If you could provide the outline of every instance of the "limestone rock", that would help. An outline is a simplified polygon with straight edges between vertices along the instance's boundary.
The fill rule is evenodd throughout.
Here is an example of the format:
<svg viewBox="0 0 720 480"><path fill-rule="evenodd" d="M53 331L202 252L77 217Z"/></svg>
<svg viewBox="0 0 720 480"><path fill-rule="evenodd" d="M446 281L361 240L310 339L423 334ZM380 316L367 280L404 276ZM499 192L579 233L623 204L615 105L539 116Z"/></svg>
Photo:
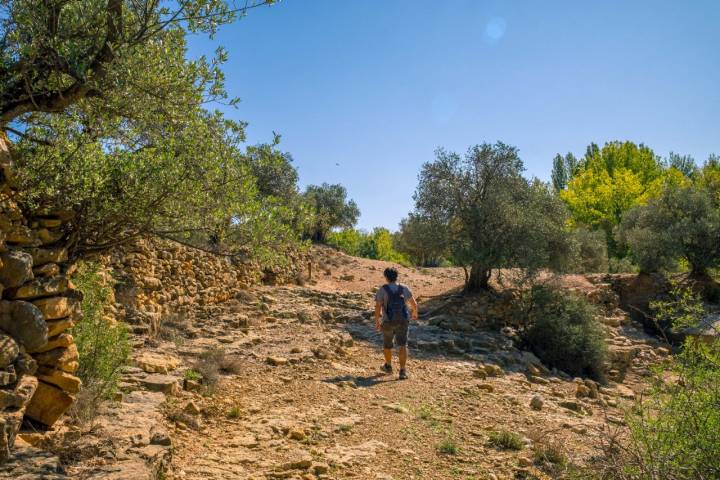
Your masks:
<svg viewBox="0 0 720 480"><path fill-rule="evenodd" d="M288 363L288 359L283 357L275 356L268 356L266 360L266 361L269 365L276 366L285 365Z"/></svg>
<svg viewBox="0 0 720 480"><path fill-rule="evenodd" d="M176 395L179 393L180 389L177 378L169 375L157 374L153 374L139 380L141 384L148 390L155 392L161 392L170 395Z"/></svg>
<svg viewBox="0 0 720 480"><path fill-rule="evenodd" d="M150 373L161 373L166 374L179 366L180 360L176 357L169 355L164 355L156 353L144 352L134 358L134 363L145 372Z"/></svg>
<svg viewBox="0 0 720 480"><path fill-rule="evenodd" d="M26 250L32 255L32 261L35 266L39 266L50 263L61 263L67 261L68 257L67 253L67 249L63 248L48 249L42 248L31 248Z"/></svg>
<svg viewBox="0 0 720 480"><path fill-rule="evenodd" d="M76 299L68 297L52 297L36 300L32 302L35 306L39 308L46 320L54 320L74 315L79 313L79 306Z"/></svg>
<svg viewBox="0 0 720 480"><path fill-rule="evenodd" d="M66 292L72 285L66 276L58 276L54 277L37 279L29 283L24 284L7 297L11 299L33 299L42 297L55 296Z"/></svg>
<svg viewBox="0 0 720 480"><path fill-rule="evenodd" d="M34 278L32 270L33 264L33 258L28 254L21 251L11 251L0 254L0 281L5 287L10 288L18 287L22 285L26 282Z"/></svg>
<svg viewBox="0 0 720 480"><path fill-rule="evenodd" d="M54 321L47 321L48 335L50 337L54 337L74 326L76 324L72 318L66 318Z"/></svg>
<svg viewBox="0 0 720 480"><path fill-rule="evenodd" d="M70 393L78 393L82 384L81 380L77 377L69 373L56 369L45 367L40 367L37 374L37 378L41 381L58 387Z"/></svg>
<svg viewBox="0 0 720 480"><path fill-rule="evenodd" d="M2 301L0 304L0 329L8 333L19 343L24 346L29 350L40 348L47 342L48 336L48 327L44 320L41 312L36 306L31 303L20 301Z"/></svg>
<svg viewBox="0 0 720 480"><path fill-rule="evenodd" d="M41 423L47 426L52 426L65 412L70 407L74 401L74 397L60 389L52 385L42 382L38 382L37 389L32 399L27 407L26 414L28 417Z"/></svg>
<svg viewBox="0 0 720 480"><path fill-rule="evenodd" d="M17 375L12 365L5 369L0 371L0 386L7 386L16 383L17 379Z"/></svg>
<svg viewBox="0 0 720 480"><path fill-rule="evenodd" d="M17 357L19 353L19 348L16 342L9 336L0 332L0 368L4 368L13 363Z"/></svg>
<svg viewBox="0 0 720 480"><path fill-rule="evenodd" d="M47 264L33 267L33 273L35 277L52 277L57 275L60 273L60 269L58 265L54 263L49 263Z"/></svg>
<svg viewBox="0 0 720 480"><path fill-rule="evenodd" d="M6 241L23 246L36 246L40 244L40 241L36 232L23 225L15 225L6 232Z"/></svg>
<svg viewBox="0 0 720 480"><path fill-rule="evenodd" d="M43 353L57 348L64 347L68 347L74 344L74 340L71 334L64 333L49 338L46 344L43 347L29 352L32 353Z"/></svg>
<svg viewBox="0 0 720 480"><path fill-rule="evenodd" d="M40 366L54 367L69 373L73 373L77 368L79 356L77 348L74 343L69 346L57 348L41 353L35 354L34 358Z"/></svg>
<svg viewBox="0 0 720 480"><path fill-rule="evenodd" d="M27 375L22 377L13 390L0 389L0 409L4 410L9 408L18 409L23 409L29 402L33 396L38 386L38 380L32 376Z"/></svg>

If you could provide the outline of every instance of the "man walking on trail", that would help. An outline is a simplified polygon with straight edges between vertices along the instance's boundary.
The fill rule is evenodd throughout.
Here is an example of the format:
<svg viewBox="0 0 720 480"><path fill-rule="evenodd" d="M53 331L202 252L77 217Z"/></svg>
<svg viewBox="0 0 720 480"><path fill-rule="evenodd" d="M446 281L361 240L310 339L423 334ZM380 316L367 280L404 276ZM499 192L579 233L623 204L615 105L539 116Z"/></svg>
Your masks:
<svg viewBox="0 0 720 480"><path fill-rule="evenodd" d="M384 275L387 283L378 290L375 297L375 312L374 317L377 330L383 332L383 343L385 363L382 368L387 373L392 373L392 357L393 339L398 348L399 365L399 379L403 380L408 378L406 371L408 330L410 319L418 320L418 306L410 290L407 286L397 283L398 271L393 268L385 268ZM408 304L412 312L408 311Z"/></svg>

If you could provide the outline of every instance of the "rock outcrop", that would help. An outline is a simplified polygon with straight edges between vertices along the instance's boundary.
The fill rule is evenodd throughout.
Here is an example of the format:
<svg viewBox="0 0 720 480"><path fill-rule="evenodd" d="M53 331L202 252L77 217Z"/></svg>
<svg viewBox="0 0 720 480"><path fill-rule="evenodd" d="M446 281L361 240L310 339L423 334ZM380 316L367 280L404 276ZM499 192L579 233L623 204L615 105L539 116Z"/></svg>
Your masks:
<svg viewBox="0 0 720 480"><path fill-rule="evenodd" d="M4 135L0 137L0 396L0 462L7 460L22 422L26 417L48 427L53 425L71 405L81 382L74 374L78 367L78 353L68 329L79 319L80 295L68 279L67 248L65 241L71 216L63 212L49 212L29 219L14 200L15 193L12 175L12 159L9 142Z"/></svg>

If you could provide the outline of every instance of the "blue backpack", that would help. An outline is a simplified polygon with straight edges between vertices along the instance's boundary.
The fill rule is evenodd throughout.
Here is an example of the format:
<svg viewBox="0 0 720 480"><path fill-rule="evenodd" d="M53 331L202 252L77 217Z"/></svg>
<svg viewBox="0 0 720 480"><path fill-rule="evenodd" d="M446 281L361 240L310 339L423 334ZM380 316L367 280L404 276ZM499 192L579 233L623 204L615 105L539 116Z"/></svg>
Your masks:
<svg viewBox="0 0 720 480"><path fill-rule="evenodd" d="M404 289L400 284L394 293L389 284L383 286L388 297L386 305L387 323L398 324L408 320L409 318L409 313L405 301Z"/></svg>

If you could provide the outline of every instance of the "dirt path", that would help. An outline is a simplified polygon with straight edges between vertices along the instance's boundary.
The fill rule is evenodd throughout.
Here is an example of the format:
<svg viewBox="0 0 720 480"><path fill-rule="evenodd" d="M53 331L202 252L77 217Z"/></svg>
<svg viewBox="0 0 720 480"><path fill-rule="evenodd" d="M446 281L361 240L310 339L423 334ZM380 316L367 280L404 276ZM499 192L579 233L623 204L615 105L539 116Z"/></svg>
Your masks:
<svg viewBox="0 0 720 480"><path fill-rule="evenodd" d="M423 321L413 326L410 337L411 353L408 382L380 373L381 342L370 315L372 295L360 275L369 275L377 269L359 268L347 282L358 282L355 292L348 288L326 288L329 281L309 288L259 288L236 303L224 305L199 315L185 333L194 338L177 348L177 353L189 360L207 346L220 345L235 359L234 374L224 375L216 392L210 396L193 395L171 401L167 411L183 411L190 396L200 412L193 421L183 421L181 414L171 426L175 449L168 479L260 479L281 478L436 479L549 478L532 464L532 444L551 443L561 445L571 458L581 460L591 453L590 441L608 418L621 424L619 405L633 393L622 385L604 389L593 399L576 400L577 384L567 377L539 373L535 357L515 349L510 341L498 332L482 331L467 332L442 330ZM492 431L506 430L519 434L525 446L520 450L502 450L487 443ZM429 281L432 295L441 287L457 286L463 273L450 271ZM543 404L539 409L530 407L534 396ZM419 296L428 295L422 285L414 286ZM635 343L645 345L649 340L642 338Z"/></svg>

